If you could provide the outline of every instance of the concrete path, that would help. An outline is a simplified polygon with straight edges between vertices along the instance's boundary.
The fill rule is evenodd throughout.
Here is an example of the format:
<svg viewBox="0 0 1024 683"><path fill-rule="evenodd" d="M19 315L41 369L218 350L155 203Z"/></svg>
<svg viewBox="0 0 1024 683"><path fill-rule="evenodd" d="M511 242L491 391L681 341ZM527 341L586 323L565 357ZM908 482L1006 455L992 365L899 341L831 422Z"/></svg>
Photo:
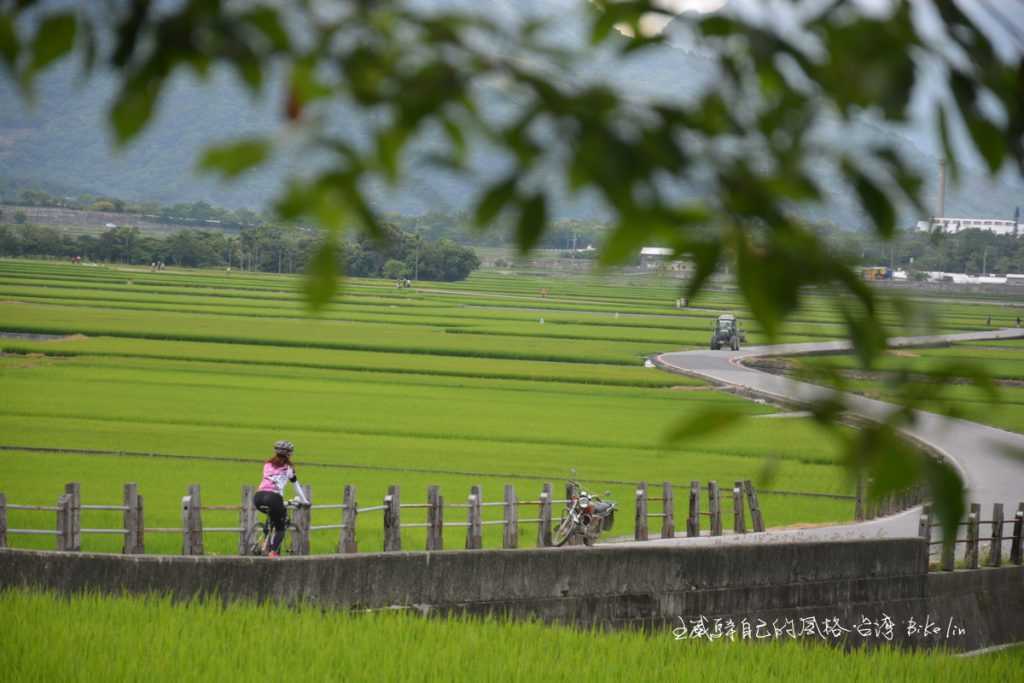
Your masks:
<svg viewBox="0 0 1024 683"><path fill-rule="evenodd" d="M1014 433L972 422L919 411L912 426L904 431L937 451L958 467L968 489L968 501L980 503L988 519L993 502L1003 502L1006 516L1011 519L1019 501L1024 500L1024 459L1011 453L1024 454L1024 435ZM760 357L849 351L852 347L849 341L827 342L748 347L737 352L705 350L664 353L654 361L662 369L736 387L753 394L800 405L810 405L834 394L834 390L743 366L742 361ZM833 526L773 531L757 534L691 539L680 538L651 541L646 543L688 543L711 544L742 542L792 542L834 539L916 536L920 508L914 508L896 515L864 522ZM992 331L891 339L890 346L894 348L938 346L959 341L999 340L1024 338L1024 329L1011 328ZM879 421L899 408L892 404L851 394L844 394L849 413Z"/></svg>

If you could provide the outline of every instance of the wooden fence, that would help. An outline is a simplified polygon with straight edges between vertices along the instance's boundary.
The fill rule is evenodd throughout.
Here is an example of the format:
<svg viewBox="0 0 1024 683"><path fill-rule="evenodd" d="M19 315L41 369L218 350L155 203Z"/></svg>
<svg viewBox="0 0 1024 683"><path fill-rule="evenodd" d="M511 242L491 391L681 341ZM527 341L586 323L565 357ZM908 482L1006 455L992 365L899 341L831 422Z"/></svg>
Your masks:
<svg viewBox="0 0 1024 683"><path fill-rule="evenodd" d="M442 550L445 546L445 530L453 527L463 529L465 549L482 549L483 526L502 526L502 548L518 548L521 525L537 525L536 546L552 546L553 505L558 505L559 513L577 492L567 483L564 499L553 499L551 484L545 483L536 499L519 500L512 484L505 484L502 500L485 501L480 485L472 486L465 502L446 502L438 486L428 486L426 501L402 503L399 485L390 485L380 505L359 506L354 485L345 485L341 503L315 503L311 486L303 487L312 507L293 509L291 516L291 553L299 555L310 554L310 533L328 531L338 532L336 550L340 553L358 552L357 521L362 514L381 512L383 519L383 551L388 552L402 550L402 529L426 529L426 550ZM238 504L204 504L199 484L191 485L181 500L181 526L171 527L146 527L143 512L143 499L134 483L125 484L122 505L82 504L79 483L68 483L55 506L10 504L0 492L0 547L6 547L8 535L54 535L58 551L80 551L82 534L121 535L124 554L143 554L148 534L175 534L181 537L183 555L203 555L206 533L238 534L238 554L247 554L256 539L259 527L252 486L243 486ZM644 481L636 489L635 540L647 540L649 518L662 518L661 538L675 537L673 486L664 481L661 496L649 497ZM708 512L700 511L700 481L690 484L689 514L686 526L688 536L700 536L702 525L710 535L721 535L723 526L719 487L715 481L708 482ZM734 532L746 533L744 498L748 503L753 531L765 530L757 494L750 481L737 482L732 489ZM7 511L17 510L55 513L55 529L20 529L8 527ZM122 511L122 528L82 528L82 512L91 510ZM237 526L210 526L203 523L203 512L238 512ZM403 511L424 510L425 522L402 521ZM466 521L445 521L445 509L466 510ZM490 506L502 509L502 519L484 519L483 511ZM330 512L336 515L333 521L313 524L313 517ZM649 502L661 501L662 512L648 512Z"/></svg>
<svg viewBox="0 0 1024 683"><path fill-rule="evenodd" d="M858 478L855 500L855 508L854 517L855 521L864 521L895 514L912 508L922 504L927 500L927 492L924 486L915 486L896 493L889 494L878 500L869 500L867 496L868 481L863 478Z"/></svg>
<svg viewBox="0 0 1024 683"><path fill-rule="evenodd" d="M649 540L649 518L661 518L660 538L672 538L676 536L674 488L670 482L662 482L662 496L650 496L646 482L641 482L636 489L634 539L640 541ZM717 481L707 482L708 508L706 512L701 512L701 482L691 481L689 491L686 537L696 537L702 535L702 518L708 518L707 535L718 536L723 535L721 492ZM736 481L732 489L733 531L740 534L747 533L744 499L748 504L753 532L765 531L765 525L756 489L750 481ZM658 513L649 512L650 502L662 502L662 511Z"/></svg>
<svg viewBox="0 0 1024 683"><path fill-rule="evenodd" d="M955 555L956 545L965 544L964 555L964 567L970 569L977 569L980 564L980 548L983 538L987 541L989 552L984 566L997 567L1001 566L1003 561L1003 545L1008 539L1011 543L1009 562L1018 565L1024 564L1024 547L1024 502L1020 502L1013 518L1013 524L1010 536L1004 536L1005 521L1004 516L1004 507L1002 503L994 503L992 511L992 517L988 520L981 520L981 506L976 503L970 504L966 520L959 523L959 527L967 527L963 538L958 538L950 543L945 543L941 540L932 540L932 530L941 526L932 520L931 506L926 504L923 508L919 524L919 535L929 541L929 546L942 545L941 557L939 565L943 571L952 571L956 568ZM983 525L988 525L990 533L983 537L980 530Z"/></svg>

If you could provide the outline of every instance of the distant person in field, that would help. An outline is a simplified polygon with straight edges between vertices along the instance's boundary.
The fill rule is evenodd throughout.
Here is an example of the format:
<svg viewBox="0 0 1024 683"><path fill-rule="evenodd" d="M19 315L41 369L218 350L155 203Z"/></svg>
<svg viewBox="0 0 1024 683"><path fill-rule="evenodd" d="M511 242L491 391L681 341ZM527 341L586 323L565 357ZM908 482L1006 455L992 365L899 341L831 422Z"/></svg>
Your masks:
<svg viewBox="0 0 1024 683"><path fill-rule="evenodd" d="M280 546L284 536L287 515L284 500L284 491L288 482L292 483L301 502L308 505L309 501L298 481L291 459L294 447L290 441L281 440L274 443L274 456L264 463L262 479L253 500L257 509L269 516L274 532L271 542L269 557L278 557Z"/></svg>

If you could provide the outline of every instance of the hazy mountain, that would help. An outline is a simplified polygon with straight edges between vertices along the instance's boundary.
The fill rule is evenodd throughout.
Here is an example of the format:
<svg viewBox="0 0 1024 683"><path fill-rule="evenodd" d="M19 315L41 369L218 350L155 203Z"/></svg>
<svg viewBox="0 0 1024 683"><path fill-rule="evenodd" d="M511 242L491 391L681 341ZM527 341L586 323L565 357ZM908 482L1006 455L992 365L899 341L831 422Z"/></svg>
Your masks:
<svg viewBox="0 0 1024 683"><path fill-rule="evenodd" d="M124 150L113 151L105 114L115 87L114 78L100 74L84 80L75 64L65 63L40 77L35 107L25 107L12 85L0 75L0 191L35 185L55 192L103 194L165 203L204 200L218 205L262 207L273 197L289 174L311 172L317 164L305 157L287 155L229 185L193 173L195 161L204 145L250 132L270 132L280 129L281 88L271 85L261 100L253 100L231 75L221 73L203 84L186 75L177 76L163 94L157 114L142 136ZM636 99L694 97L714 74L712 61L681 44L639 52L621 63L600 52L580 73L563 77L583 81L606 79ZM474 182L415 167L399 192L372 187L381 209L408 214L465 208ZM1018 177L995 182L976 170L965 174L963 187L947 192L947 214L998 217L1011 215L1015 203L1024 203L1024 185ZM864 120L851 127L825 127L820 133L848 145L883 140L897 143L907 157L933 176L937 161L926 122L901 130ZM548 32L560 44L582 43L585 35L577 0L507 0L489 5L496 20L512 24L528 16L547 15L556 17ZM806 209L809 216L855 227L866 223L837 178L824 178L832 196L828 206ZM600 202L591 196L563 202L556 211L563 216L594 217L603 214ZM338 108L331 110L332 126L357 131L366 123L360 113ZM484 149L474 157L480 179L501 173L502 159ZM474 0L418 0L419 5L479 7ZM487 94L492 106L502 106L503 93L496 90Z"/></svg>

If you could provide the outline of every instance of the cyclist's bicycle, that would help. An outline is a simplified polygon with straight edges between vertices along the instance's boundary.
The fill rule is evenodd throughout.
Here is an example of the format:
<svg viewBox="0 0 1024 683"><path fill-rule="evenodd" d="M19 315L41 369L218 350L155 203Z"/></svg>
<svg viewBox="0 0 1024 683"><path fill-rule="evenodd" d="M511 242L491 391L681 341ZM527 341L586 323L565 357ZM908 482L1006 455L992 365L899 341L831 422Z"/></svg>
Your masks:
<svg viewBox="0 0 1024 683"><path fill-rule="evenodd" d="M249 554L256 556L265 556L269 555L274 530L269 514L269 509L264 506L257 506L257 510L263 515L263 522L257 525L258 532L255 542L250 546ZM292 510L307 506L296 498L285 501L286 514L284 534L282 538L281 547L283 545L289 529L296 528L292 522Z"/></svg>

